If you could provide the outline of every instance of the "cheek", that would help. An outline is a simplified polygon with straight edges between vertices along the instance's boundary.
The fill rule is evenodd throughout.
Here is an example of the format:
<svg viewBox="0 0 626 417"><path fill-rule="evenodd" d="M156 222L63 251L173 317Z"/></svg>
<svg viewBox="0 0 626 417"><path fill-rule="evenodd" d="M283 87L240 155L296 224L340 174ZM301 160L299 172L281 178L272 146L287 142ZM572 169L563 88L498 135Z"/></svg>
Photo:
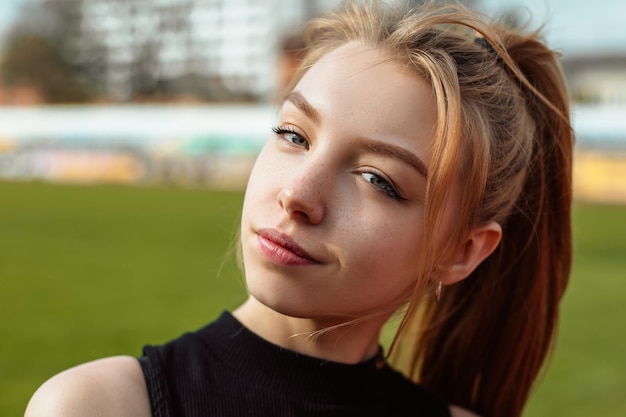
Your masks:
<svg viewBox="0 0 626 417"><path fill-rule="evenodd" d="M365 227L357 228L352 242L353 248L358 248L355 252L355 261L362 266L358 269L365 271L382 271L395 276L415 276L419 263L419 256L423 243L421 229L416 225L412 227L406 227L413 222L402 223L399 217L397 223L391 224L387 222L377 225L364 221Z"/></svg>
<svg viewBox="0 0 626 417"><path fill-rule="evenodd" d="M271 158L267 149L268 145L266 145L258 156L249 177L244 199L244 213L248 206L253 205L260 200L272 189L276 180L279 176L276 172L276 163L272 164L271 162Z"/></svg>
<svg viewBox="0 0 626 417"><path fill-rule="evenodd" d="M248 188L249 188L259 182L261 178L266 177L269 169L271 165L269 159L269 153L268 149L269 143L263 147L261 151L258 155L251 171L249 178L248 184Z"/></svg>

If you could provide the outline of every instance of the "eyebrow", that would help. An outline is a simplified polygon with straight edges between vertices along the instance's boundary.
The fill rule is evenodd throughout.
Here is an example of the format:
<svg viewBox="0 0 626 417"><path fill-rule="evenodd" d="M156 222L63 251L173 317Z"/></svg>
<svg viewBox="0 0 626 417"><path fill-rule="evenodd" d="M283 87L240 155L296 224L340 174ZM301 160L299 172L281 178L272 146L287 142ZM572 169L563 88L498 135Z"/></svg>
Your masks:
<svg viewBox="0 0 626 417"><path fill-rule="evenodd" d="M359 138L359 143L369 151L382 156L395 158L415 168L421 174L426 178L428 175L427 168L423 161L411 152L401 147L384 142L368 138ZM293 91L286 96L285 100L290 102L314 122L318 124L321 122L321 115L306 99L302 94L296 91Z"/></svg>
<svg viewBox="0 0 626 417"><path fill-rule="evenodd" d="M428 174L425 164L415 155L409 151L401 147L387 143L367 138L361 138L360 141L369 151L383 156L392 157L412 166L422 175L427 178Z"/></svg>
<svg viewBox="0 0 626 417"><path fill-rule="evenodd" d="M316 123L319 124L321 120L321 117L319 113L305 98L303 95L296 91L292 91L284 100L290 102L312 120Z"/></svg>

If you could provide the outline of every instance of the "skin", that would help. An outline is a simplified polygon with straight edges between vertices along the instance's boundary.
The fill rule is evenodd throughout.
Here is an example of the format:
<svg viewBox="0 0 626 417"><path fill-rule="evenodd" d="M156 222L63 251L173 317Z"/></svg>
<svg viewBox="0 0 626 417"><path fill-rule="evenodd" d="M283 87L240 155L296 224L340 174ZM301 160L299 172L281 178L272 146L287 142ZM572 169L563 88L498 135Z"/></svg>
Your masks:
<svg viewBox="0 0 626 417"><path fill-rule="evenodd" d="M272 342L306 354L355 364L377 353L380 328L395 308L405 302L414 287L422 237L419 225L423 223L427 164L426 149L433 132L437 116L430 86L395 63L387 62L379 51L349 44L325 56L304 76L282 107L278 134L268 142L257 159L247 190L243 211L241 232L246 279L251 299L234 313L245 324ZM316 262L302 265L279 265L260 249L259 230L273 229L298 243ZM318 338L311 344L310 332L373 314L374 318L344 330L339 330ZM410 155L415 165L389 152L389 148ZM382 78L389 80L383 89L377 81Z"/></svg>
<svg viewBox="0 0 626 417"><path fill-rule="evenodd" d="M270 342L308 355L346 363L355 363L368 359L377 353L381 328L396 307L405 302L414 285L419 249L423 243L422 230L426 176L429 164L427 151L436 122L436 109L429 84L388 59L383 52L357 44L347 44L324 57L305 74L283 106L277 131L260 154L250 179L243 210L241 235L249 299L233 313L248 328ZM26 417L53 416L151 416L142 372L135 358L116 357L88 363L61 373L48 381L35 393L26 411ZM499 226L491 224L475 229L446 266L449 275L433 277L448 284L464 278L494 249L500 238ZM466 410L451 405L453 417L476 416ZM459 191L456 183L450 197L452 202ZM355 318L364 318L347 326L340 325ZM338 326L318 335L317 330Z"/></svg>

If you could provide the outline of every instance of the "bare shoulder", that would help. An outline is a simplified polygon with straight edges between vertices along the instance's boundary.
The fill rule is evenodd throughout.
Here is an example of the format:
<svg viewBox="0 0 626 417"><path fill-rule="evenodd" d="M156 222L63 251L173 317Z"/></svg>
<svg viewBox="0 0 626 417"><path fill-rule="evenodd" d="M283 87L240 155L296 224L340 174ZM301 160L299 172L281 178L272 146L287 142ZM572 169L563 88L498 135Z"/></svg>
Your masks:
<svg viewBox="0 0 626 417"><path fill-rule="evenodd" d="M476 414L466 409L457 406L451 405L449 407L451 415L451 417L481 417Z"/></svg>
<svg viewBox="0 0 626 417"><path fill-rule="evenodd" d="M93 416L104 417L112 416L121 417L151 417L150 405L142 371L139 362L135 358L127 356L117 356L98 360L80 365L69 369L53 377L47 381L35 392L26 409L25 417L72 417L76 416L85 417Z"/></svg>

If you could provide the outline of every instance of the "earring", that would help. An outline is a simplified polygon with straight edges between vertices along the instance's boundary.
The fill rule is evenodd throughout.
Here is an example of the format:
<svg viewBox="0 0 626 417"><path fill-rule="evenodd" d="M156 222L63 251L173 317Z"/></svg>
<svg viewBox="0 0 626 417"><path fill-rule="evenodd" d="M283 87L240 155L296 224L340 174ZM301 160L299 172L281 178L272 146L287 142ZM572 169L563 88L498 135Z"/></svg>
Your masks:
<svg viewBox="0 0 626 417"><path fill-rule="evenodd" d="M437 304L440 300L442 288L442 281L439 281L436 288L435 293L435 297Z"/></svg>

